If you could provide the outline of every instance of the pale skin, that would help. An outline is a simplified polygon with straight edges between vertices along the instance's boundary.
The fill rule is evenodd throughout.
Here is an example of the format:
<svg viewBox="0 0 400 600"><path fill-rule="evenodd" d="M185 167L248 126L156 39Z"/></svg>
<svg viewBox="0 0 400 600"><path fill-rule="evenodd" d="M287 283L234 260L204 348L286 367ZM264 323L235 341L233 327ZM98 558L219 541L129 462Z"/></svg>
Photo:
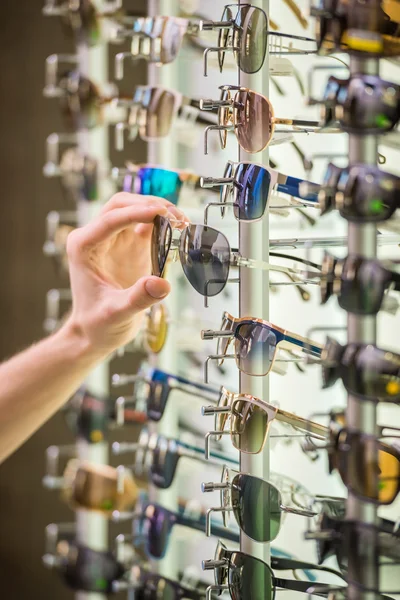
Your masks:
<svg viewBox="0 0 400 600"><path fill-rule="evenodd" d="M153 221L157 214L180 220L185 220L184 214L170 203L162 199L125 193L115 195L104 207L98 217L89 224L70 233L67 242L67 248L73 303L72 312L63 326L54 334L0 365L0 463L4 460L46 422L72 395L96 365L107 358L118 348L133 340L139 331L144 310L166 297L170 291L169 282L151 275L151 261L150 246Z"/></svg>

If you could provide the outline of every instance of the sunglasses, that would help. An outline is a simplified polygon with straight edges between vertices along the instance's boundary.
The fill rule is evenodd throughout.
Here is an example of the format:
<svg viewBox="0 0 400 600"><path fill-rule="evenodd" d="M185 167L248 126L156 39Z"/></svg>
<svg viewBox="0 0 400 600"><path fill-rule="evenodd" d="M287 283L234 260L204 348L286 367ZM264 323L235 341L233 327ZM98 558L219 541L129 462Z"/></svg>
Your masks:
<svg viewBox="0 0 400 600"><path fill-rule="evenodd" d="M261 219L264 215L269 202L272 191L282 192L300 200L303 205L318 206L318 191L312 192L305 197L300 194L300 186L304 183L315 188L315 184L293 177L284 175L273 169L251 162L238 162L228 161L222 178L200 178L201 187L209 189L220 187L220 202L208 204L205 211L205 224L207 224L208 206L216 206L221 208L221 217L224 217L227 206L233 206L234 217L239 221L253 222Z"/></svg>
<svg viewBox="0 0 400 600"><path fill-rule="evenodd" d="M129 29L118 30L119 37L123 37L131 39L131 48L130 52L124 52L116 54L115 63L116 79L121 80L124 76L124 61L127 57L132 60L144 59L152 63L156 63L160 65L172 63L177 57L180 51L185 36L196 36L199 32L199 22L194 20L169 16L157 16L155 17L137 17L132 19L132 27Z"/></svg>
<svg viewBox="0 0 400 600"><path fill-rule="evenodd" d="M208 456L210 439L215 436L218 440L224 434L230 435L233 447L241 452L248 454L259 454L263 449L268 437L271 425L275 419L289 425L296 431L304 432L306 436L316 437L321 440L329 437L329 428L314 422L309 421L289 412L280 409L251 395L239 393L234 393L222 388L217 406L211 406L203 407L202 415L215 415L216 430L208 433L206 437L205 455ZM229 419L230 431L224 432L225 426Z"/></svg>
<svg viewBox="0 0 400 600"><path fill-rule="evenodd" d="M56 7L56 0L46 0L43 10L43 14L47 16L60 16L62 20L62 25L65 32L68 36L73 38L78 43L84 43L93 46L98 44L102 36L101 19L111 18L119 20L123 19L122 6L122 0L114 0L106 2L102 12L99 12L90 0L67 0Z"/></svg>
<svg viewBox="0 0 400 600"><path fill-rule="evenodd" d="M382 79L378 76L361 74L347 79L340 79L333 76L329 77L323 99L317 102L322 103L321 114L321 126L326 127L339 124L342 131L358 135L380 135L394 129L400 120L400 86Z"/></svg>
<svg viewBox="0 0 400 600"><path fill-rule="evenodd" d="M311 582L276 578L270 566L261 560L242 552L227 550L223 543L219 541L216 551L214 560L203 561L202 566L203 570L214 570L215 586L210 586L206 598L211 599L211 590L229 590L232 600L267 600L274 600L276 588L307 593L312 584Z"/></svg>
<svg viewBox="0 0 400 600"><path fill-rule="evenodd" d="M343 346L331 338L327 338L327 341L322 351L321 358L323 382L323 388L325 389L333 386L339 378L342 379L343 384L347 391L361 399L376 402L383 402L400 403L400 355L393 352L381 349L372 344L352 343Z"/></svg>
<svg viewBox="0 0 400 600"><path fill-rule="evenodd" d="M381 440L389 437L379 439L372 435L346 429L332 428L331 443L327 446L329 462L329 472L338 471L345 486L356 496L365 502L381 505L389 505L395 500L400 490L400 450L395 446ZM398 437L398 432L397 428L387 427L397 432L389 438L392 439Z"/></svg>
<svg viewBox="0 0 400 600"><path fill-rule="evenodd" d="M234 340L234 356L238 369L242 372L252 376L264 376L269 374L278 354L278 350L286 348L299 350L307 355L320 357L323 347L319 344L290 331L282 329L262 319L242 318L236 318L226 312L223 315L220 331L204 330L200 333L205 340L218 338L223 340L217 348L217 359L229 358L227 351L230 344ZM206 369L206 376L209 376Z"/></svg>
<svg viewBox="0 0 400 600"><path fill-rule="evenodd" d="M221 466L221 461L231 464L238 465L238 461L225 455L225 454L215 451L209 452L213 460L207 461L204 455L204 448L186 443L176 439L157 434L158 433L151 434L144 428L141 432L137 443L120 443L116 442L112 444L113 455L119 455L128 452L135 452L135 463L130 467L138 477L145 475L149 477L152 484L161 489L168 489L172 484L175 476L178 463L181 458L189 458L200 462L217 466Z"/></svg>
<svg viewBox="0 0 400 600"><path fill-rule="evenodd" d="M314 531L308 531L304 537L308 540L315 540L319 564L334 556L342 572L347 575L348 569L349 555L359 557L359 563L358 570L362 569L364 564L363 557L366 549L372 546L378 547L378 552L380 559L380 566L398 566L400 558L399 547L400 532L396 528L396 523L387 519L379 519L379 525L368 524L353 520L345 520L331 516L323 512L318 519L318 529ZM361 582L364 577L357 577ZM393 591L387 593L399 593Z"/></svg>
<svg viewBox="0 0 400 600"><path fill-rule="evenodd" d="M170 250L174 252L173 257L175 261L179 257L185 276L194 289L205 297L213 297L222 292L229 280L230 267L241 267L256 268L283 273L294 283L302 281L298 276L302 271L271 264L263 261L250 259L240 256L238 249L231 249L228 239L223 233L206 225L188 223L180 221L172 221L164 217L158 216L154 220L151 247L152 274L159 277L163 277ZM174 239L173 231L179 232L179 237Z"/></svg>
<svg viewBox="0 0 400 600"><path fill-rule="evenodd" d="M360 164L344 168L340 168L330 163L326 172L323 184L318 194L318 199L322 215L326 214L336 208L342 217L351 222L366 223L370 222L377 223L391 218L400 205L399 197L400 185L400 178L392 174L381 171L378 167Z"/></svg>
<svg viewBox="0 0 400 600"><path fill-rule="evenodd" d="M288 125L296 127L296 131L302 131L298 128L319 128L319 122L315 121L281 118L275 117L273 107L269 99L261 94L244 87L229 85L224 85L219 87L221 91L221 97L219 101L211 100L200 100L200 109L205 111L212 110L218 110L218 125L209 125L204 131L204 152L208 155L208 132L215 130L219 132L221 148L226 148L228 131L234 131L239 145L247 153L257 153L262 151L270 144L275 132L276 125Z"/></svg>
<svg viewBox="0 0 400 600"><path fill-rule="evenodd" d="M208 125L215 122L205 119L200 113L200 102L182 95L177 91L158 86L135 86L132 100L123 99L115 99L115 105L129 109L128 121L117 123L115 130L115 145L117 150L124 150L124 131L128 130L130 142L138 137L145 141L159 140L168 136L177 117L184 119L193 124L198 123Z"/></svg>
<svg viewBox="0 0 400 600"><path fill-rule="evenodd" d="M320 285L321 299L321 304L326 304L331 296L336 295L341 308L354 314L365 315L375 315L381 310L388 290L400 291L400 274L397 270L397 261L367 259L357 255L351 254L342 259L337 258L325 251L321 267Z"/></svg>
<svg viewBox="0 0 400 600"><path fill-rule="evenodd" d="M282 525L282 514L287 513L308 517L312 517L319 514L311 510L305 510L290 506L285 506L280 490L271 482L243 473L236 473L230 481L229 476L223 478L226 480L219 484L213 483L202 483L202 492L209 492L221 489L221 507L208 509L206 525L206 535L211 535L211 523L210 516L212 511L225 512L232 512L239 527L249 538L257 542L264 543L272 541L278 536Z"/></svg>
<svg viewBox="0 0 400 600"><path fill-rule="evenodd" d="M50 178L59 177L63 193L67 199L75 203L83 200L89 202L98 199L98 162L96 158L83 153L76 145L77 139L75 134L63 134L51 133L46 140L46 163L43 169L44 176ZM60 145L74 145L63 152L60 159L59 152Z"/></svg>
<svg viewBox="0 0 400 600"><path fill-rule="evenodd" d="M340 51L352 53L385 57L398 55L400 46L399 34L400 30L399 24L391 20L379 5L372 7L368 5L359 5L355 11L346 3L339 0L318 0L317 4L311 7L310 15L316 17L316 36L319 55L328 55Z"/></svg>
<svg viewBox="0 0 400 600"><path fill-rule="evenodd" d="M295 55L314 54L317 49L304 50L293 48L291 43L286 47L282 45L281 39L310 42L315 46L315 39L277 32L270 29L267 14L260 8L247 4L230 4L225 7L220 21L201 21L200 26L201 31L219 30L218 43L217 47L206 49L204 56L204 74L207 75L207 69L208 53L217 52L221 72L222 73L226 51L233 52L237 65L242 72L249 74L257 73L262 67L264 63L268 45L270 54L284 55L288 54Z"/></svg>
<svg viewBox="0 0 400 600"><path fill-rule="evenodd" d="M130 383L134 383L132 400L129 403L134 403L134 407L145 412L150 420L158 422L163 417L171 392L179 392L191 395L190 396L216 403L220 393L219 389L186 379L186 378L168 373L159 369L151 369L147 376L143 372L135 376L126 375L114 375L112 379L113 386L117 387ZM127 403L117 399L117 422L123 425L125 407Z"/></svg>
<svg viewBox="0 0 400 600"><path fill-rule="evenodd" d="M172 170L160 167L149 165L135 165L129 162L126 169L112 168L112 177L116 180L121 183L121 190L125 192L160 197L165 199L177 205L184 191L189 190L193 192L201 189L200 182L200 177L190 172L182 170Z"/></svg>
<svg viewBox="0 0 400 600"><path fill-rule="evenodd" d="M190 517L180 512L175 512L153 503L148 503L140 507L140 511L133 517L133 532L131 536L124 535L123 542L132 541L135 546L145 543L146 553L151 557L157 559L161 559L165 556L173 526L177 525L203 532L205 527L205 515L202 515L199 519ZM236 543L240 542L238 532L228 530L214 522L209 524L214 536L222 537Z"/></svg>

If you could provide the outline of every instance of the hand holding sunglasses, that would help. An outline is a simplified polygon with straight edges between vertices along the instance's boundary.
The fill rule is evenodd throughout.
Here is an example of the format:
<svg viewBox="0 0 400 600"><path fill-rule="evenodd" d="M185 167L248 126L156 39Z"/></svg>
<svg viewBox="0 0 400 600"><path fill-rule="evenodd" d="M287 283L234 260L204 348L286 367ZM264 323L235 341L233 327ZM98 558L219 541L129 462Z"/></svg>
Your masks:
<svg viewBox="0 0 400 600"><path fill-rule="evenodd" d="M274 110L270 101L266 96L244 87L229 85L225 85L218 87L221 91L221 97L219 101L213 100L200 100L200 110L218 110L218 125L208 125L204 133L204 153L208 155L208 132L215 130L219 132L221 148L226 148L227 137L228 131L234 131L239 145L246 153L257 153L263 151L271 142L274 135L276 125L289 125L295 127L297 131L311 131L319 127L319 122L315 121L283 118L274 117Z"/></svg>
<svg viewBox="0 0 400 600"><path fill-rule="evenodd" d="M316 52L315 40L311 38L282 33L270 30L267 14L261 8L248 4L230 4L225 7L220 21L202 21L199 28L203 31L219 29L218 46L205 49L204 57L204 75L207 76L207 65L209 52L217 52L220 69L222 73L226 52L232 52L240 70L245 73L252 74L258 72L263 66L268 46L270 54L287 55L297 55L312 54ZM282 44L282 38L286 40L294 40L306 42L311 44L309 49L298 49L292 46L291 41L287 47ZM293 1L290 6L296 5Z"/></svg>

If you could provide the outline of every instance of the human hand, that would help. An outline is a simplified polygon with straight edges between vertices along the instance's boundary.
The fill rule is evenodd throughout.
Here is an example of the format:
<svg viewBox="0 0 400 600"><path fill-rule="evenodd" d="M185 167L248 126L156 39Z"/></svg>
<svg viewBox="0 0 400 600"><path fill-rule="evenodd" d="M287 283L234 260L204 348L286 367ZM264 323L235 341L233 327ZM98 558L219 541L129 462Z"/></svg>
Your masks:
<svg viewBox="0 0 400 600"><path fill-rule="evenodd" d="M160 278L151 276L151 237L154 217L160 215L182 220L186 219L183 213L168 201L159 198L125 193L118 193L104 206L99 216L87 225L77 229L70 233L67 240L67 251L73 300L72 313L66 324L77 333L88 350L100 358L105 357L134 338L140 328L143 311L169 294L170 286L168 282Z"/></svg>

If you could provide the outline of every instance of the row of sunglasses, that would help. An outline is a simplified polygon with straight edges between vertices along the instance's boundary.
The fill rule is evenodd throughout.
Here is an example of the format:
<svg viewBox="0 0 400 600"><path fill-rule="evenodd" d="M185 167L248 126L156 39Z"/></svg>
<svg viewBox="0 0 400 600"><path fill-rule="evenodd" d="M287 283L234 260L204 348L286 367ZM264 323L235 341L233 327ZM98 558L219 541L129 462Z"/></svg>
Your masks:
<svg viewBox="0 0 400 600"><path fill-rule="evenodd" d="M47 0L44 9L44 14L62 17L65 31L78 41L94 45L101 39L103 19L112 20L116 25L107 41L119 42L125 39L131 39L131 49L129 53L121 53L120 60L126 55L134 59L142 58L160 65L170 63L178 57L184 37L195 47L205 50L205 64L210 51L218 53L218 61L221 72L224 65L226 53L233 53L237 65L244 73L255 73L262 68L268 47L270 54L306 54L315 53L326 54L343 52L384 57L397 56L400 52L400 14L395 0L383 0L379 6L349 2L344 0L318 0L316 5L311 4L311 15L316 17L315 39L278 32L278 24L270 23L266 13L258 7L247 4L230 4L225 6L220 21L210 21L198 15L182 18L169 16L139 17L122 11L122 0L114 0L104 12L98 12L90 0L68 0L60 6L56 6L54 0ZM303 27L307 29L308 23L297 3L292 0L283 0ZM202 32L219 31L216 46L208 47L208 38ZM293 47L293 40L307 43L308 49Z"/></svg>

